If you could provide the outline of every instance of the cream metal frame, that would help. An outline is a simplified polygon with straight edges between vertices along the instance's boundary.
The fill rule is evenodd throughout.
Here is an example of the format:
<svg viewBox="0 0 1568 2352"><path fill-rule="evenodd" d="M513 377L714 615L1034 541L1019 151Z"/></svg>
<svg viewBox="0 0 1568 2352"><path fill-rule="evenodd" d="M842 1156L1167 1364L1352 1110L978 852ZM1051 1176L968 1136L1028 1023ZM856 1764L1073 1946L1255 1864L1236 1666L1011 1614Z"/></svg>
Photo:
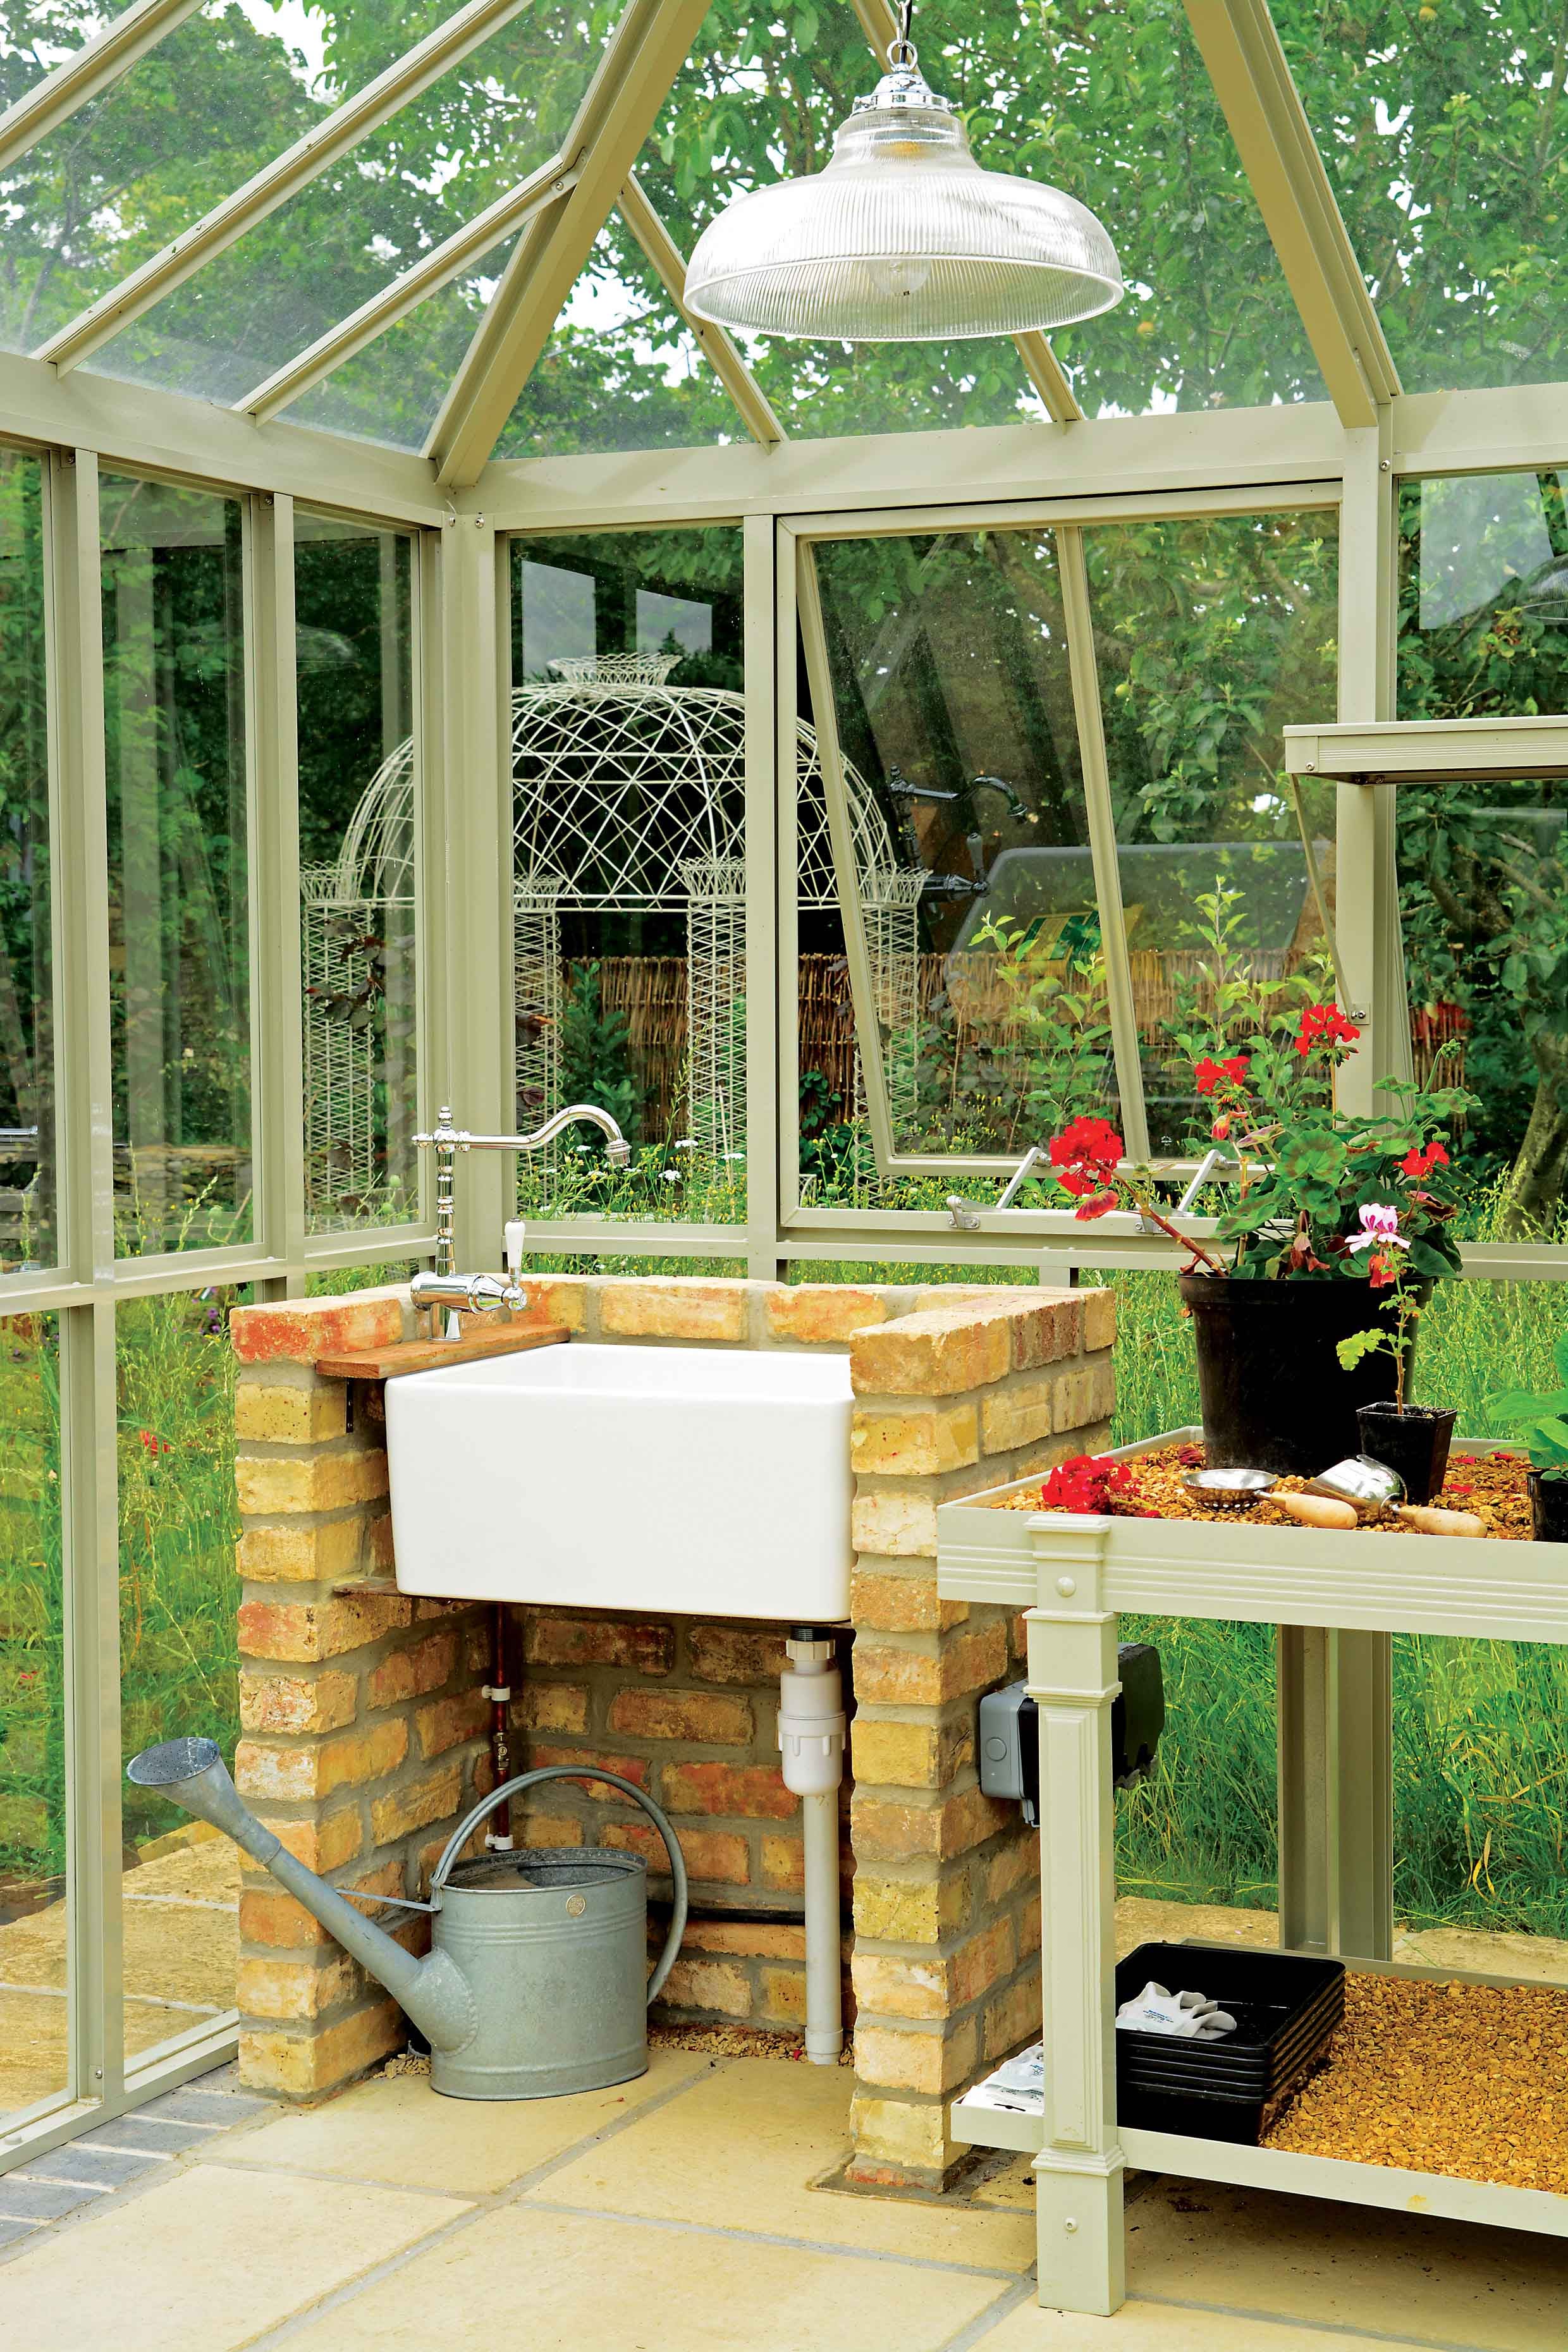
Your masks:
<svg viewBox="0 0 1568 2352"><path fill-rule="evenodd" d="M740 523L744 545L748 1157L745 1223L723 1227L575 1219L552 1230L552 1249L731 1261L769 1276L797 1260L1006 1265L1035 1274L1172 1262L1163 1240L1049 1217L960 1234L941 1213L804 1210L798 1205L794 805L796 558L815 532L909 529L941 482L945 510L968 521L1050 519L1070 535L1097 518L1275 505L1283 497L1340 504L1340 725L1383 730L1394 716L1396 491L1401 478L1568 466L1568 384L1415 395L1402 392L1261 0L1186 0L1188 15L1332 398L1293 406L1086 420L1043 338L1022 354L1054 422L774 444L738 375L726 380L752 437L720 446L498 464L490 453L700 25L702 0L631 0L551 173L501 200L512 225L542 195L421 458L275 419L277 396L319 381L476 253L474 223L251 396L254 415L0 353L0 434L45 461L53 855L55 1005L61 1233L58 1267L0 1278L0 1313L59 1316L69 1739L70 2083L0 2136L0 2169L209 2064L233 2030L220 2023L130 2067L121 2033L114 1317L120 1301L224 1282L290 1296L317 1270L433 1253L432 1225L310 1237L305 1232L301 1117L292 541L296 501L416 532L419 556L418 720L423 759L421 1092L458 1103L475 1128L504 1129L513 1078L507 537ZM251 1246L115 1263L113 1239L98 475L100 465L221 489L245 501L258 1226ZM1288 1666L1293 1741L1333 1764L1345 1801L1331 1823L1342 1931L1352 1948L1374 1953L1387 1926L1375 1891L1386 1822L1387 1639L1349 1623L1306 1633ZM1368 1103L1372 1077L1409 1053L1392 854L1396 793L1338 782L1341 940L1355 1000L1369 1016L1352 1085ZM0 119L0 157L14 161L192 13L191 0L138 0ZM487 1153L459 1171L461 1229L482 1261L500 1234L510 1170ZM1468 1275L1565 1279L1568 1250L1502 1246L1466 1251ZM294 150L244 193L254 219L310 174ZM378 92L379 121L412 91L420 68L407 58ZM891 26L882 0L853 0L870 45L881 52ZM1079 720L1093 730L1093 677L1079 664ZM1504 768L1521 751L1506 721L1491 730ZM644 217L670 285L679 263ZM227 241L215 215L203 253Z"/></svg>

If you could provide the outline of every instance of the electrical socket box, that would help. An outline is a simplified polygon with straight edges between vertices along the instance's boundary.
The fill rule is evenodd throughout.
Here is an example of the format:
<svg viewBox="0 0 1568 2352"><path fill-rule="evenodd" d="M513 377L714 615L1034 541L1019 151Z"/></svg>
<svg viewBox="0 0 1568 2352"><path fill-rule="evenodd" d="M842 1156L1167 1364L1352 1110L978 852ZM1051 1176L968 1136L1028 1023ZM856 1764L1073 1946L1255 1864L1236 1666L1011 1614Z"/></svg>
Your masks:
<svg viewBox="0 0 1568 2352"><path fill-rule="evenodd" d="M1023 1680L983 1696L979 1704L978 1744L981 1787L987 1795L1021 1801L1026 1825L1038 1825L1039 1758L1037 1707ZM1162 1669L1158 1651L1147 1643L1119 1645L1119 1677L1122 1686L1112 1706L1112 1774L1116 1787L1131 1787L1152 1770L1164 1717Z"/></svg>

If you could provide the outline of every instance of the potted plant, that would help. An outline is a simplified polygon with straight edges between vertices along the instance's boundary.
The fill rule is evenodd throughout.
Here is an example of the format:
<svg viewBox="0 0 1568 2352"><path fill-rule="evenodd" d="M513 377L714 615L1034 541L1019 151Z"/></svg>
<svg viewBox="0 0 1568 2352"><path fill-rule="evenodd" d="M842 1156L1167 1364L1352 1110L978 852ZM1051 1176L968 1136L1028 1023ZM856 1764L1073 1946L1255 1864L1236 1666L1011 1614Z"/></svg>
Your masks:
<svg viewBox="0 0 1568 2352"><path fill-rule="evenodd" d="M1340 1365L1349 1372L1375 1356L1393 1359L1394 1398L1358 1406L1356 1415L1361 1452L1400 1474L1408 1501L1420 1506L1430 1502L1444 1486L1457 1414L1455 1410L1414 1404L1407 1400L1407 1381L1417 1324L1424 1310L1424 1286L1413 1279L1408 1262L1409 1243L1400 1230L1396 1207L1377 1205L1363 1212L1365 1233L1350 1244L1352 1251L1374 1250L1380 1262L1368 1285L1389 1291L1380 1311L1392 1320L1351 1334L1337 1344ZM1431 1153L1447 1153L1436 1144L1413 1157L1425 1164L1411 1171L1424 1178L1435 1164Z"/></svg>
<svg viewBox="0 0 1568 2352"><path fill-rule="evenodd" d="M1486 1410L1489 1420L1510 1430L1524 1447L1532 1465L1527 1477L1531 1499L1534 1536L1538 1540L1568 1541L1568 1334L1557 1339L1553 1350L1554 1366L1563 1387L1542 1395L1516 1390L1501 1392L1489 1400Z"/></svg>
<svg viewBox="0 0 1568 2352"><path fill-rule="evenodd" d="M1123 1167L1121 1139L1105 1119L1075 1119L1047 1148L1058 1182L1076 1198L1080 1220L1129 1205L1191 1253L1177 1283L1194 1326L1203 1424L1210 1463L1310 1476L1361 1448L1357 1409L1377 1404L1387 1383L1381 1355L1395 1355L1397 1398L1407 1398L1416 1325L1435 1279L1458 1270L1458 1249L1449 1228L1457 1206L1453 1173L1438 1129L1469 1098L1459 1089L1383 1080L1387 1109L1366 1118L1333 1108L1333 1076L1361 1034L1336 1004L1310 1003L1298 1014L1269 1013L1235 1054L1195 1060L1193 1084L1213 1110L1211 1135L1235 1154L1237 1194L1216 1223L1213 1246L1185 1233L1155 1197L1152 1173ZM1398 1290L1391 1347L1365 1345L1370 1293ZM1342 1361L1341 1343L1363 1341Z"/></svg>

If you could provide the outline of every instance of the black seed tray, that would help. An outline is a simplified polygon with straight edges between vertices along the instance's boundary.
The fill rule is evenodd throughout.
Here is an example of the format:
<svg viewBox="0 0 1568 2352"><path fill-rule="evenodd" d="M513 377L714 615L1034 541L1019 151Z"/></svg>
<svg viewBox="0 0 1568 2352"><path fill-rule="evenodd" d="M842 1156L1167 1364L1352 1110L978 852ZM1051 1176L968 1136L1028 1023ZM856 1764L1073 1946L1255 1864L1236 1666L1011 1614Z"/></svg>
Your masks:
<svg viewBox="0 0 1568 2352"><path fill-rule="evenodd" d="M1176 1989L1191 1984L1237 2019L1237 2032L1212 2043L1117 2030L1118 2115L1126 2126L1257 2145L1264 2126L1265 2111L1312 2066L1342 2017L1344 1964L1249 1948L1146 1943L1118 1964L1115 1980L1117 2004L1136 1995L1151 1979Z"/></svg>

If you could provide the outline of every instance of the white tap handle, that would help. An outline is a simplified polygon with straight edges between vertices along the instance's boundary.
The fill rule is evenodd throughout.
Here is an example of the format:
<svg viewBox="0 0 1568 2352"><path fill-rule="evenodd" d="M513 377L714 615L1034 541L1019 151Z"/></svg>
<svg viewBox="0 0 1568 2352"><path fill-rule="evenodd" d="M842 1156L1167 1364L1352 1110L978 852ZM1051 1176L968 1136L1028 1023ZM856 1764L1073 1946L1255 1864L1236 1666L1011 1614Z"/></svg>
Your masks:
<svg viewBox="0 0 1568 2352"><path fill-rule="evenodd" d="M504 1252L507 1269L515 1281L521 1272L526 1230L525 1223L520 1220L507 1222L504 1228Z"/></svg>

